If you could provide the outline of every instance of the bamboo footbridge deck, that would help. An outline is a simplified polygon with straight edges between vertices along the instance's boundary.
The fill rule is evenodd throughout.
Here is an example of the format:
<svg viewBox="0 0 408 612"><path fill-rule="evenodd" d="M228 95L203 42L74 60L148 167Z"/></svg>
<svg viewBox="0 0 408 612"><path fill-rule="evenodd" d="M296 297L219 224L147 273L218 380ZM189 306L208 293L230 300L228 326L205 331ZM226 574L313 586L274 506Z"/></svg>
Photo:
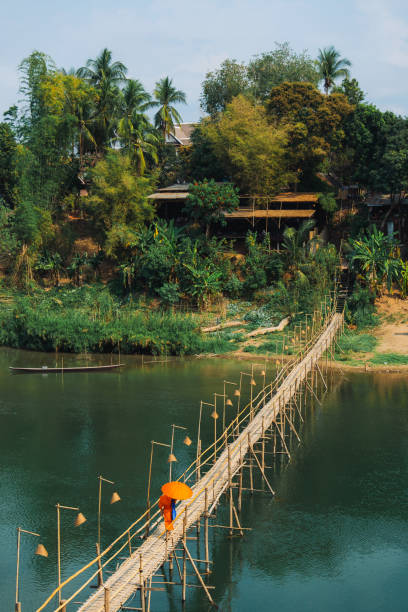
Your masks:
<svg viewBox="0 0 408 612"><path fill-rule="evenodd" d="M240 473L240 490L242 486L243 467L248 467L248 458L251 457L251 487L252 483L252 468L259 469L271 493L275 494L264 471L264 450L256 452L253 446L266 438L266 432L274 430L283 451L290 457L290 451L285 440L285 427L289 427L298 436L293 424L296 414L293 406L300 388L307 385L313 395L313 377L311 386L308 377L316 375L326 384L319 365L323 356L328 354L338 334L342 332L344 323L343 315L334 308L325 313L318 328L291 362L286 364L272 383L265 385L262 390L228 425L217 439L204 451L197 450L197 458L180 478L191 485L193 492L191 499L178 503L174 531L166 532L159 509L151 514L150 509L146 512L97 557L61 584L37 610L92 612L114 612L125 609L149 611L152 591L161 589L152 587L152 579L165 563L176 561L184 601L186 588L186 558L191 563L198 579L209 600L214 601L195 564L204 561L193 559L186 544L187 532L195 525L199 527L203 518L206 541L206 561L208 569L208 519L219 502L222 494L229 491L230 534L243 531L234 501L234 477ZM78 596L89 592L86 588L98 577L100 586L82 603L77 602ZM139 607L126 608L126 604L134 595L136 591L140 592L141 602ZM175 550L181 544L185 562L181 570ZM68 584L75 591L63 602L60 589L67 591ZM102 574L108 566L114 571L103 583ZM289 404L293 407L293 412L286 412ZM120 555L129 554L123 562ZM297 412L302 420L302 416L296 403ZM78 587L80 576L84 582ZM240 498L237 505L240 511L241 503ZM55 604L55 596L60 603Z"/></svg>

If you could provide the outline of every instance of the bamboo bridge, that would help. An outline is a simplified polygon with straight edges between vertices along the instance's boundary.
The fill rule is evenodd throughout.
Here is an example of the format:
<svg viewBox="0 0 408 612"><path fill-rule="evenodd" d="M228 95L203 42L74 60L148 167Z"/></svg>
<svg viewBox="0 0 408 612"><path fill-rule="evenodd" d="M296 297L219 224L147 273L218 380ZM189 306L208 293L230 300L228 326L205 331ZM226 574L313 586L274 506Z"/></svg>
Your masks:
<svg viewBox="0 0 408 612"><path fill-rule="evenodd" d="M214 603L214 594L206 580L210 566L208 533L210 527L225 528L230 535L243 535L245 530L241 523L241 504L243 491L254 491L254 470L259 471L265 483L267 494L275 494L266 472L265 460L266 444L272 453L291 458L290 439L300 440L297 428L304 420L307 397L318 402L318 387L326 390L328 363L336 337L343 331L344 319L335 302L312 320L312 331L298 330L304 341L298 353L285 363L280 362L280 370L272 381L266 385L264 370L264 385L259 394L248 403L224 429L202 453L199 433L196 459L179 479L189 484L193 491L192 498L178 503L174 531L166 532L160 511L149 509L140 517L104 551L60 585L36 611L116 612L120 610L140 610L150 612L152 591L165 591L169 584L181 586L181 600L185 602L187 587L201 588L210 603ZM224 492L227 496L229 512L228 525L211 525L209 521ZM194 559L188 547L188 539L203 539L203 559ZM187 563L193 570L197 584L187 584ZM169 577L155 576L159 570L163 571L168 563ZM90 596L89 586L96 579L99 585ZM73 593L64 600L62 590ZM104 580L108 567L112 570L110 577ZM197 536L193 538L187 534L193 529ZM138 599L136 608L134 600L136 594Z"/></svg>

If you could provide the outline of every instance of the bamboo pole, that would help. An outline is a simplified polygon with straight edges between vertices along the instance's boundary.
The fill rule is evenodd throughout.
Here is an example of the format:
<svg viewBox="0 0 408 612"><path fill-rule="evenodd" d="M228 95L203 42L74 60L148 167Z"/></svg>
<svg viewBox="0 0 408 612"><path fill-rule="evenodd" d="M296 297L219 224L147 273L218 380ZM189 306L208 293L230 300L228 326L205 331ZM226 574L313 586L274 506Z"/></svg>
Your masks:
<svg viewBox="0 0 408 612"><path fill-rule="evenodd" d="M198 570L192 557L188 549L184 540L183 541L183 547L184 551L183 554L187 556L196 574L198 579L208 598L210 602L214 605L214 602L208 589L203 580L201 575ZM184 583L183 588L185 588L185 584ZM185 596L183 600L184 602L185 600Z"/></svg>
<svg viewBox="0 0 408 612"><path fill-rule="evenodd" d="M209 536L208 527L208 518L209 520L208 511L208 490L209 489L205 488L205 495L204 518L204 531L205 549L205 553L206 573L208 574L210 573L209 560L209 549L208 534Z"/></svg>
<svg viewBox="0 0 408 612"><path fill-rule="evenodd" d="M183 536L182 540L183 546L183 562L182 585L182 602L185 602L186 598L186 576L187 578L186 569L187 571L186 564L186 531L187 517L186 512L188 511L186 507L184 512L183 527Z"/></svg>
<svg viewBox="0 0 408 612"><path fill-rule="evenodd" d="M110 612L110 591L109 587L104 586L104 612Z"/></svg>
<svg viewBox="0 0 408 612"><path fill-rule="evenodd" d="M141 604L142 612L145 612L146 603L145 594L145 588L143 572L143 563L142 554L140 554L139 557L139 572L140 588L140 592Z"/></svg>
<svg viewBox="0 0 408 612"><path fill-rule="evenodd" d="M231 462L230 445L228 445L228 475L229 497L229 518L230 530L229 534L232 538L233 532L233 495L231 475Z"/></svg>
<svg viewBox="0 0 408 612"><path fill-rule="evenodd" d="M242 445L240 444L239 448L240 464L239 481L238 502L238 511L241 512L242 506L242 498L243 478L243 464L242 449Z"/></svg>

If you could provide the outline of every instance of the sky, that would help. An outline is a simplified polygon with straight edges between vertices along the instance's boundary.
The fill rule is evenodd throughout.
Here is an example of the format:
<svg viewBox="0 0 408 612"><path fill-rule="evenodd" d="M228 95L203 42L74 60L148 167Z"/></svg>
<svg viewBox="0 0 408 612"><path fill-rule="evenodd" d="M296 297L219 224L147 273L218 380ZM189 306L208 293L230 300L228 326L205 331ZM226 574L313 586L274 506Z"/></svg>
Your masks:
<svg viewBox="0 0 408 612"><path fill-rule="evenodd" d="M19 99L18 64L35 49L51 55L58 67L70 68L84 66L87 59L96 57L105 46L112 50L114 59L122 61L128 68L128 77L140 79L147 91L152 91L156 81L166 75L174 79L174 84L186 93L188 104L179 108L184 121L197 121L201 115L199 100L202 82L207 72L217 68L225 58L246 62L254 55L274 49L276 43L288 42L296 52L306 49L312 57L316 57L319 49L333 44L352 64L351 73L359 82L369 101L383 110L389 110L408 116L408 3L404 0L139 0L35 0L3 0L1 11L0 70L0 115Z"/></svg>

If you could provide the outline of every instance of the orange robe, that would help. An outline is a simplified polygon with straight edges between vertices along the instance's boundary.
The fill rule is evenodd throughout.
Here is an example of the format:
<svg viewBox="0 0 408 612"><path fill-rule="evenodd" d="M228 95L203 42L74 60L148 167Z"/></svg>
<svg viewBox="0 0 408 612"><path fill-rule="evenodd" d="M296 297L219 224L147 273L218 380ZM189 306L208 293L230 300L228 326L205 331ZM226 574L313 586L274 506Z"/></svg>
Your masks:
<svg viewBox="0 0 408 612"><path fill-rule="evenodd" d="M159 500L159 507L162 513L164 519L166 530L174 530L173 524L172 517L172 509L171 505L172 499L168 496L163 494Z"/></svg>

